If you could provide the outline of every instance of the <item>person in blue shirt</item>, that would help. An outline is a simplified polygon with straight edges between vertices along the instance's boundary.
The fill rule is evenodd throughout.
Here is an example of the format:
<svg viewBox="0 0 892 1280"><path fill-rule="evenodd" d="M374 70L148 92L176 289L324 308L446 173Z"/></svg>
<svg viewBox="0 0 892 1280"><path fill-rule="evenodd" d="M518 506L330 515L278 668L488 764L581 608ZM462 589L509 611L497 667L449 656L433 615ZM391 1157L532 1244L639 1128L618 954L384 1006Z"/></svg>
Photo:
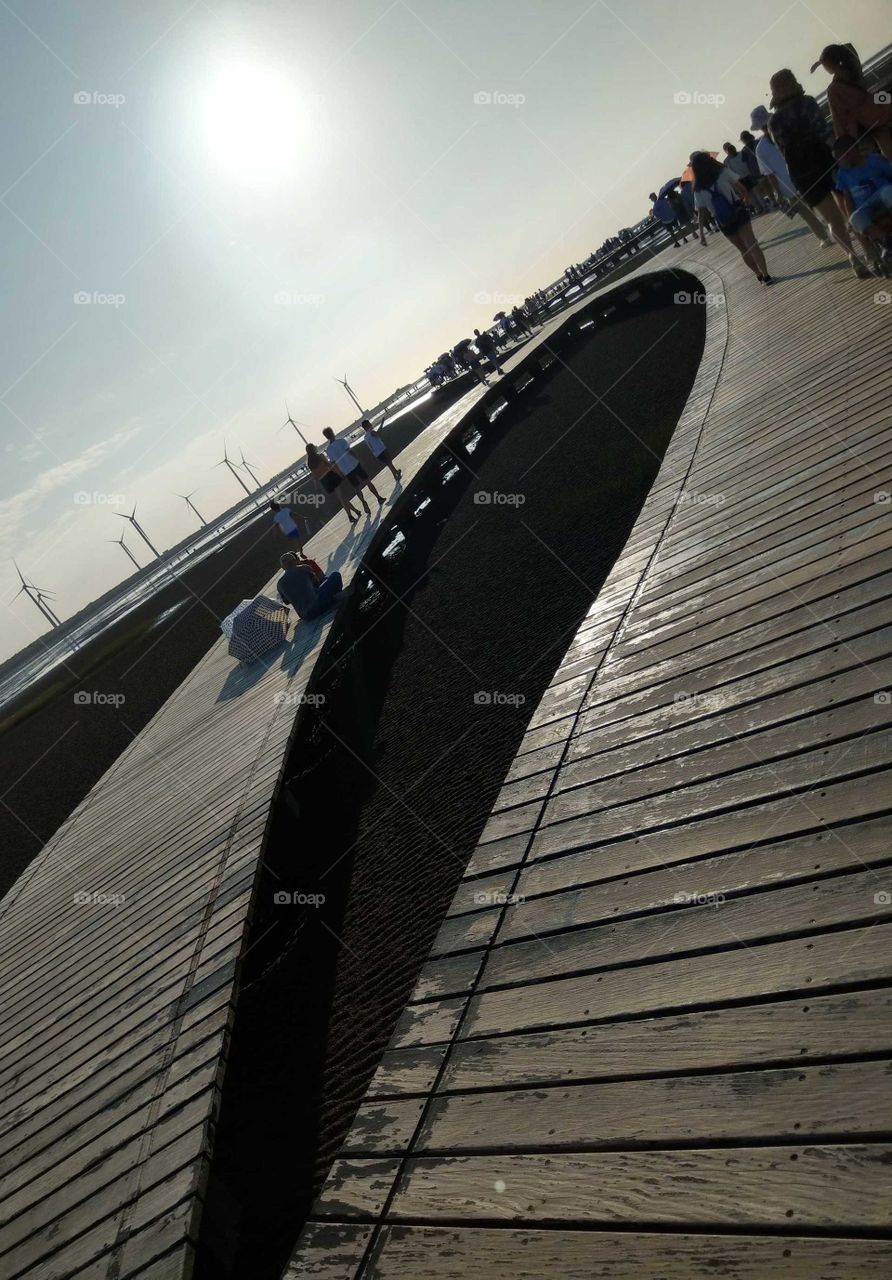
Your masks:
<svg viewBox="0 0 892 1280"><path fill-rule="evenodd" d="M849 216L849 222L856 232L875 241L889 240L892 227L892 163L879 153L863 154L860 144L849 135L841 135L832 148L837 164L834 185Z"/></svg>
<svg viewBox="0 0 892 1280"><path fill-rule="evenodd" d="M281 555L280 564L284 572L277 582L277 593L284 603L293 607L301 619L310 620L318 617L334 604L339 602L344 592L341 575L337 572L318 578L309 562L291 551Z"/></svg>
<svg viewBox="0 0 892 1280"><path fill-rule="evenodd" d="M670 233L674 247L681 247L676 232L680 224L678 211L669 201L666 196L658 197L655 192L650 192L648 198L652 201L651 215L659 220ZM686 243L688 237L684 236L681 243Z"/></svg>
<svg viewBox="0 0 892 1280"><path fill-rule="evenodd" d="M849 222L875 275L888 274L892 263L892 165L884 156L865 152L860 142L849 135L841 135L834 144L833 151L838 166L834 174L835 196L841 207L849 216Z"/></svg>

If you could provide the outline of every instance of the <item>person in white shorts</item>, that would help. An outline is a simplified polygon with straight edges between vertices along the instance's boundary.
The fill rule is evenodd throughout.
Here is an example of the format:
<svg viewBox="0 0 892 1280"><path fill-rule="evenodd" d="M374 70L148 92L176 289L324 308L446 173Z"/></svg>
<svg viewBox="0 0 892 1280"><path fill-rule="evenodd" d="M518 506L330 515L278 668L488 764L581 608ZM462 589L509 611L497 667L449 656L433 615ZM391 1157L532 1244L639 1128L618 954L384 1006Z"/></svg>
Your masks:
<svg viewBox="0 0 892 1280"><path fill-rule="evenodd" d="M276 501L270 501L269 508L273 515L273 520L285 537L297 543L298 549L302 550L304 536L290 511L282 507Z"/></svg>
<svg viewBox="0 0 892 1280"><path fill-rule="evenodd" d="M330 463L338 468L346 481L350 484L367 515L371 514L362 492L363 486L367 484L370 490L379 503L383 504L385 500L375 488L367 473L350 449L347 441L336 436L332 428L328 427L322 431L326 439L325 453Z"/></svg>
<svg viewBox="0 0 892 1280"><path fill-rule="evenodd" d="M375 459L383 466L388 468L396 481L400 481L402 472L393 465L389 451L378 433L384 425L383 420L376 430L368 419L364 419L362 423L363 431L363 442Z"/></svg>

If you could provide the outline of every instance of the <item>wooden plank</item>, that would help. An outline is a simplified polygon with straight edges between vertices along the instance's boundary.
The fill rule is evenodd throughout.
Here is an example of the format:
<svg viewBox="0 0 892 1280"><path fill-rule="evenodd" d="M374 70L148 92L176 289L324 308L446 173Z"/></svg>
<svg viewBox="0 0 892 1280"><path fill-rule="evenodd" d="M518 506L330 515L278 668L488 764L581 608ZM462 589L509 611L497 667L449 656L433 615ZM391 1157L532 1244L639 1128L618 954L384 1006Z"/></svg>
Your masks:
<svg viewBox="0 0 892 1280"><path fill-rule="evenodd" d="M847 993L722 1008L662 1017L603 1023L459 1042L451 1048L440 1086L440 1092L466 1091L475 1088L504 1088L585 1079L620 1077L775 1064L798 1059L802 1062L889 1053L892 1048L892 992L884 988Z"/></svg>
<svg viewBox="0 0 892 1280"><path fill-rule="evenodd" d="M892 975L892 925L878 923L826 935L747 946L728 951L552 980L520 987L488 991L472 996L461 1032L466 1037L637 1015L750 1000L770 995L851 986L871 982L888 982ZM436 1004L415 1007L430 1012L428 1026L434 1028Z"/></svg>
<svg viewBox="0 0 892 1280"><path fill-rule="evenodd" d="M833 1228L838 1235L847 1230L887 1228L892 1220L892 1148L882 1143L838 1146L812 1145L609 1152L499 1155L410 1159L388 1219L517 1221L531 1224L660 1226L719 1226L739 1228ZM352 1171L343 1205L350 1212L379 1212L379 1197L363 1194L375 1178L371 1167Z"/></svg>
<svg viewBox="0 0 892 1280"><path fill-rule="evenodd" d="M372 1228L359 1225L310 1222L303 1230L292 1260L283 1275L283 1280L353 1280L372 1235Z"/></svg>
<svg viewBox="0 0 892 1280"><path fill-rule="evenodd" d="M865 1062L612 1082L498 1092L444 1095L433 1102L414 1150L433 1153L556 1150L569 1145L573 1150L678 1144L835 1140L842 1134L850 1141L887 1132L892 1096L892 1063Z"/></svg>
<svg viewBox="0 0 892 1280"><path fill-rule="evenodd" d="M732 1236L701 1234L555 1230L388 1226L379 1251L363 1280L465 1280L469 1276L486 1276L488 1280L543 1280L544 1276L572 1280L742 1280L865 1280L865 1276L885 1274L892 1268L892 1245L888 1241L854 1238L777 1237L739 1234Z"/></svg>

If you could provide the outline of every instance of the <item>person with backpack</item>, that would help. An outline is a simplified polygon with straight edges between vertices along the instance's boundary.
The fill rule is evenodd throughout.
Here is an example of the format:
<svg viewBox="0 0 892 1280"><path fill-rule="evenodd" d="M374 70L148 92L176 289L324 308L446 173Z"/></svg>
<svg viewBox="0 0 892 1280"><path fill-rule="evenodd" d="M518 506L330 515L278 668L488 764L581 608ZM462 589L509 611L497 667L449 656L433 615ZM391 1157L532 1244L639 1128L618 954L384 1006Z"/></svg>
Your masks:
<svg viewBox="0 0 892 1280"><path fill-rule="evenodd" d="M762 251L754 235L750 222L749 193L733 173L707 153L700 151L691 155L690 163L694 178L694 201L698 214L701 245L706 243L704 231L707 213L712 213L721 232L737 249L746 264L762 284L767 286L773 283Z"/></svg>
<svg viewBox="0 0 892 1280"><path fill-rule="evenodd" d="M783 156L794 184L805 203L827 223L836 242L847 252L852 269L858 278L868 278L873 274L857 254L847 226L847 220L833 195L835 162L830 147L832 133L815 99L806 94L791 70L783 69L772 76L770 82L772 115L769 126L769 134Z"/></svg>

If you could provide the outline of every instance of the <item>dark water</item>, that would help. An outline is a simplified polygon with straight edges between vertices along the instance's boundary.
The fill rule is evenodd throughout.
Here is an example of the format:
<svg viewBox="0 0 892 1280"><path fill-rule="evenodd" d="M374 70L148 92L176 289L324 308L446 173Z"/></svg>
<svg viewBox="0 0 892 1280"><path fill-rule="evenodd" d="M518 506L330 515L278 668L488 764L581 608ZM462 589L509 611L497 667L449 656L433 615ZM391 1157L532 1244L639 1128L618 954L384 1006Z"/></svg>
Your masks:
<svg viewBox="0 0 892 1280"><path fill-rule="evenodd" d="M324 712L304 711L290 762L290 786L275 814L267 858L281 878L262 884L230 1058L199 1255L198 1277L278 1276L422 965L536 704L631 530L690 390L703 348L702 309L672 306L669 281L666 303L584 336L530 386L476 438L474 430L440 467L388 555L373 562L375 585L356 597L350 621L315 688L325 696ZM325 895L324 908L274 905L273 888ZM512 496L481 505L478 491Z"/></svg>

